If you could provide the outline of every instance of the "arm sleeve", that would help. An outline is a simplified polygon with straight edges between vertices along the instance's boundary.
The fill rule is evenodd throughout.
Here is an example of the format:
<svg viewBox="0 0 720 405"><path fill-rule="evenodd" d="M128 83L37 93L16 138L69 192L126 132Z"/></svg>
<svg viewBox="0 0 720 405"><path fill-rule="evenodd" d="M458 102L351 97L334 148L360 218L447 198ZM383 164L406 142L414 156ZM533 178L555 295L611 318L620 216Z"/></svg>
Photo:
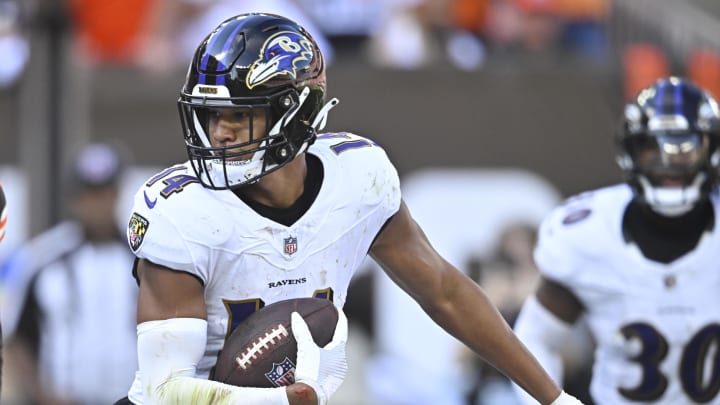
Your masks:
<svg viewBox="0 0 720 405"><path fill-rule="evenodd" d="M218 398L223 398L230 403L281 405L289 405L285 387L265 388L238 387L218 382L195 378L197 363L203 355L206 343L207 321L193 318L174 318L165 320L143 322L137 326L139 371L141 378L145 405L178 404L210 405L216 403Z"/></svg>
<svg viewBox="0 0 720 405"><path fill-rule="evenodd" d="M566 341L572 330L571 325L561 320L539 303L535 296L531 296L526 301L515 323L515 332L517 336L527 347L540 363L553 380L561 387L563 376L563 366L561 354L562 341ZM537 401L524 391L520 386L513 384L514 389L523 405L538 405Z"/></svg>

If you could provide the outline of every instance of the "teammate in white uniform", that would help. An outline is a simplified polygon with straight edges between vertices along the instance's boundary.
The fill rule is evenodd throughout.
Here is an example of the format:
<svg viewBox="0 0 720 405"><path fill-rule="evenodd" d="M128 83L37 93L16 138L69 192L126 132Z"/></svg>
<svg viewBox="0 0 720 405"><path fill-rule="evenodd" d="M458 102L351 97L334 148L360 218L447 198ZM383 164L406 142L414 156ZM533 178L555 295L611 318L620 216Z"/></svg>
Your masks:
<svg viewBox="0 0 720 405"><path fill-rule="evenodd" d="M135 273L139 283L138 320L138 374L128 396L118 404L203 404L207 403L282 404L325 404L344 378L347 368L344 349L348 325L341 315L333 341L322 349L314 345L301 317L293 317L293 332L298 340L298 357L294 372L295 383L287 387L267 388L236 387L207 380L226 337L253 311L283 299L321 296L342 309L351 277L369 253L443 327L525 387L544 404L579 404L577 400L561 391L519 341L478 286L436 254L401 200L398 174L381 147L368 139L347 133L317 134L337 99L325 103L325 64L316 44L304 29L284 17L265 14L244 14L225 21L202 42L190 66L178 103L190 161L171 167L149 179L138 191L128 229L128 242L137 256Z"/></svg>
<svg viewBox="0 0 720 405"><path fill-rule="evenodd" d="M517 334L558 382L563 379L560 352L570 324L584 314L596 344L590 393L597 404L720 404L720 294L720 234L716 230L717 214L720 204L716 186L720 151L720 114L717 103L709 94L685 80L673 77L661 79L640 93L625 109L623 129L618 136L618 161L627 175L628 183L600 189L570 199L548 216L541 227L535 255L543 280L535 296L527 301L515 326ZM535 403L520 391L527 403Z"/></svg>

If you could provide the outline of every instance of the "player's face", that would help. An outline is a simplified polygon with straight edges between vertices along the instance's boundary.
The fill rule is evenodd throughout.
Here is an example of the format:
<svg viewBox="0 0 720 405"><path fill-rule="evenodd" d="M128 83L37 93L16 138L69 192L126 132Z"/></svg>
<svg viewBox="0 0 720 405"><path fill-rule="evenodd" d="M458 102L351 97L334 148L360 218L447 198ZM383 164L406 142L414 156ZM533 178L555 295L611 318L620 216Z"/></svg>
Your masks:
<svg viewBox="0 0 720 405"><path fill-rule="evenodd" d="M643 141L636 143L634 154L636 163L641 170L649 175L655 184L666 186L683 186L689 178L695 174L698 166L705 157L707 149L707 139L698 134L688 134L686 135L677 135L648 137Z"/></svg>
<svg viewBox="0 0 720 405"><path fill-rule="evenodd" d="M264 109L258 108L253 109L247 108L219 108L210 110L208 125L209 125L209 135L212 146L219 147L248 142L254 140L264 137L267 131L266 118L266 113ZM246 146L230 150L229 152L239 152L257 147L255 146Z"/></svg>

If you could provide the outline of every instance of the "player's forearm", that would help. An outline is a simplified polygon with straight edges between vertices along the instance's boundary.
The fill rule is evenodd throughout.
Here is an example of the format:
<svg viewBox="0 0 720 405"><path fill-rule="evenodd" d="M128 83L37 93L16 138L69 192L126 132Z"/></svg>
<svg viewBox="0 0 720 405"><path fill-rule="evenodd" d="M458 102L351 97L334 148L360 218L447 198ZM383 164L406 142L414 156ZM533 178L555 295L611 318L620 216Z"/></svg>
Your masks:
<svg viewBox="0 0 720 405"><path fill-rule="evenodd" d="M549 404L559 396L560 390L538 362L515 335L510 327L487 297L480 287L461 273L447 273L450 278L443 281L445 287L443 295L446 299L437 306L425 310L442 326L487 361L533 395L541 404Z"/></svg>
<svg viewBox="0 0 720 405"><path fill-rule="evenodd" d="M535 297L531 296L526 301L515 323L515 332L517 336L533 354L553 380L560 384L563 378L563 366L561 354L562 342L566 341L571 331L571 327L542 306ZM523 392L518 393L523 403L528 404L535 403Z"/></svg>

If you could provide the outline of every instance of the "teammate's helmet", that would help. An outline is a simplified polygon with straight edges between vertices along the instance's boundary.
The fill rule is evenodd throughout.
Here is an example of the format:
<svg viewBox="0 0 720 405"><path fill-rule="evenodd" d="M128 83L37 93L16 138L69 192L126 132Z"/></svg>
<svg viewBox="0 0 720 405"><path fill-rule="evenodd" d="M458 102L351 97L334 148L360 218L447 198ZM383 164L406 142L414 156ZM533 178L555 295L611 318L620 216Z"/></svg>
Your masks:
<svg viewBox="0 0 720 405"><path fill-rule="evenodd" d="M198 178L205 187L216 189L234 188L252 182L288 163L314 141L317 130L324 126L327 113L337 102L336 98L323 107L326 88L325 62L317 44L305 29L285 17L269 14L250 13L236 16L223 22L206 37L196 51L188 70L178 103L188 156ZM236 145L211 146L209 132L210 114L226 109L249 120L250 140ZM262 108L267 121L265 133L253 133L252 121Z"/></svg>
<svg viewBox="0 0 720 405"><path fill-rule="evenodd" d="M618 163L625 173L639 200L647 204L657 213L667 216L678 216L691 210L699 200L706 198L716 183L720 158L720 113L717 102L705 91L688 81L676 77L662 78L641 91L634 101L625 106L621 131L616 139Z"/></svg>

